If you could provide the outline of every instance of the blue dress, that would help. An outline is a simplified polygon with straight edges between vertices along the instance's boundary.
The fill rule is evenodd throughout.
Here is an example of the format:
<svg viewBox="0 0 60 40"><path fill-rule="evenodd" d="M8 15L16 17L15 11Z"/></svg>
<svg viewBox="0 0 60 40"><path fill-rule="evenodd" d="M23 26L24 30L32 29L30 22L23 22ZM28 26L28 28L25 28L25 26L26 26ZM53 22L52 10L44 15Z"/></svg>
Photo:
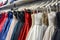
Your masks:
<svg viewBox="0 0 60 40"><path fill-rule="evenodd" d="M11 37L11 40L18 40L18 37L21 30L24 24L24 20L25 22L24 17L24 12L18 12L20 11L16 12L19 14L15 15L17 14L14 14L18 20L18 21L13 31L13 33Z"/></svg>
<svg viewBox="0 0 60 40"><path fill-rule="evenodd" d="M7 18L5 25L4 23L4 27L1 33L0 34L0 40L5 40L10 27L11 21L12 23L13 16L12 12L8 12L8 20Z"/></svg>

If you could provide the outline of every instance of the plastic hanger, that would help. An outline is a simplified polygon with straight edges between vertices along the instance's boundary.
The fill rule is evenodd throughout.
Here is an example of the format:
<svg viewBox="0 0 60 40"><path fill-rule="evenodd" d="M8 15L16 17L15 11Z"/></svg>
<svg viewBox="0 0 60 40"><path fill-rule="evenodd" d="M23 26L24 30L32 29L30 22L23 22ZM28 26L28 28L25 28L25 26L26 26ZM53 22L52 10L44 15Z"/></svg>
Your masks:
<svg viewBox="0 0 60 40"><path fill-rule="evenodd" d="M39 10L41 13L42 11L40 7L40 6L44 4L46 2L42 2L39 6L38 5L36 9L38 14Z"/></svg>
<svg viewBox="0 0 60 40"><path fill-rule="evenodd" d="M39 7L42 8L42 12L44 12L45 8L45 6L50 2L48 1L46 2L42 5Z"/></svg>
<svg viewBox="0 0 60 40"><path fill-rule="evenodd" d="M18 9L14 3L14 8L11 8L11 10L16 18L19 19L17 17L17 13L19 13L15 10L19 10Z"/></svg>
<svg viewBox="0 0 60 40"><path fill-rule="evenodd" d="M48 4L50 2L48 1L46 2L42 5L39 7L41 8Z"/></svg>
<svg viewBox="0 0 60 40"><path fill-rule="evenodd" d="M55 1L55 2L51 4L51 6L56 5L58 4L56 4L58 0Z"/></svg>
<svg viewBox="0 0 60 40"><path fill-rule="evenodd" d="M37 8L43 5L45 2L43 2L37 6Z"/></svg>
<svg viewBox="0 0 60 40"><path fill-rule="evenodd" d="M49 4L45 6L45 7L49 9L49 12L51 12L51 6L50 5L55 1L53 0L49 3Z"/></svg>
<svg viewBox="0 0 60 40"><path fill-rule="evenodd" d="M57 4L57 12L60 12L60 8L59 10L60 7L58 7L60 5L60 1L57 2L58 6Z"/></svg>
<svg viewBox="0 0 60 40"><path fill-rule="evenodd" d="M47 5L46 6L46 7L50 6L54 1L55 0L53 0Z"/></svg>

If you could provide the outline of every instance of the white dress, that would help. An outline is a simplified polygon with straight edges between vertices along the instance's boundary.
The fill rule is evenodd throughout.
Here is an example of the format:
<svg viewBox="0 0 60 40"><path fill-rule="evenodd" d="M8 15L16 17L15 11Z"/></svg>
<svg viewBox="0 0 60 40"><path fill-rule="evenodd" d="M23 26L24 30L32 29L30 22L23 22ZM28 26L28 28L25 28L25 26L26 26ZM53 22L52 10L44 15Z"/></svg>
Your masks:
<svg viewBox="0 0 60 40"><path fill-rule="evenodd" d="M54 32L54 28L55 28L54 22L56 14L55 12L50 12L52 13L48 13L48 17L49 25L44 35L43 40L51 40L52 36Z"/></svg>
<svg viewBox="0 0 60 40"><path fill-rule="evenodd" d="M35 23L33 27L30 31L30 33L28 37L28 38L25 39L27 40L42 40L43 32L43 31L45 27L43 26L42 25L42 17L43 13L38 13L34 15L35 17Z"/></svg>
<svg viewBox="0 0 60 40"><path fill-rule="evenodd" d="M18 21L15 16L13 16L13 20L10 27L7 35L6 40L10 40L13 32L13 30L15 26Z"/></svg>

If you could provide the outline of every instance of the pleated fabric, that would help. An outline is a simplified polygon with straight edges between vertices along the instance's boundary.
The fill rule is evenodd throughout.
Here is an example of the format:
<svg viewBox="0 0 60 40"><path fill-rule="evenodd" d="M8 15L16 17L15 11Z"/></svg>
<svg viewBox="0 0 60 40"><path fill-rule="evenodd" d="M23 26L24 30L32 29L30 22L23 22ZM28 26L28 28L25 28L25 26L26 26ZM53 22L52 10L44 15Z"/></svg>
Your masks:
<svg viewBox="0 0 60 40"><path fill-rule="evenodd" d="M18 37L21 30L24 24L24 20L25 22L24 17L24 13L23 12L19 12L19 10L17 16L18 22L15 27L13 33L11 37L11 40L18 40Z"/></svg>
<svg viewBox="0 0 60 40"><path fill-rule="evenodd" d="M57 12L56 17L57 20L55 21L57 24L56 28L55 29L54 33L51 40L60 40L60 12Z"/></svg>
<svg viewBox="0 0 60 40"><path fill-rule="evenodd" d="M14 15L13 14L13 19L10 26L8 33L6 37L6 40L10 40L13 33L13 30L15 26L18 21Z"/></svg>
<svg viewBox="0 0 60 40"><path fill-rule="evenodd" d="M1 33L0 32L1 36L0 34L0 40L5 40L9 29L11 23L13 18L12 12L8 12L8 18L5 24L4 23L4 27Z"/></svg>
<svg viewBox="0 0 60 40"><path fill-rule="evenodd" d="M31 14L32 13L25 12L25 22L22 29L21 30L20 34L19 35L18 40L25 40L30 28L32 23Z"/></svg>
<svg viewBox="0 0 60 40"><path fill-rule="evenodd" d="M52 13L48 13L48 19L49 23L48 28L47 28L43 38L43 40L51 40L52 36L54 32L55 26L55 21L56 13L54 12L50 12Z"/></svg>
<svg viewBox="0 0 60 40"><path fill-rule="evenodd" d="M35 23L35 14L33 14L31 15L32 19L32 25L26 37L26 40L28 40L32 29Z"/></svg>

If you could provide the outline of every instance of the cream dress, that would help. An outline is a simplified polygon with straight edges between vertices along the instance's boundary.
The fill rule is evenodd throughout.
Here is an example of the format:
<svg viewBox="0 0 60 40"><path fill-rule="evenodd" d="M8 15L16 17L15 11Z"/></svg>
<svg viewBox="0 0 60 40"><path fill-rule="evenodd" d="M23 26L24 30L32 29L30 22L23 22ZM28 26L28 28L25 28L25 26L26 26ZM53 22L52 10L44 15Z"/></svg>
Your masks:
<svg viewBox="0 0 60 40"><path fill-rule="evenodd" d="M44 35L43 40L51 40L52 36L54 32L55 25L54 24L55 20L54 22L56 15L56 13L54 12L50 12L52 13L48 13L48 17L49 25Z"/></svg>

